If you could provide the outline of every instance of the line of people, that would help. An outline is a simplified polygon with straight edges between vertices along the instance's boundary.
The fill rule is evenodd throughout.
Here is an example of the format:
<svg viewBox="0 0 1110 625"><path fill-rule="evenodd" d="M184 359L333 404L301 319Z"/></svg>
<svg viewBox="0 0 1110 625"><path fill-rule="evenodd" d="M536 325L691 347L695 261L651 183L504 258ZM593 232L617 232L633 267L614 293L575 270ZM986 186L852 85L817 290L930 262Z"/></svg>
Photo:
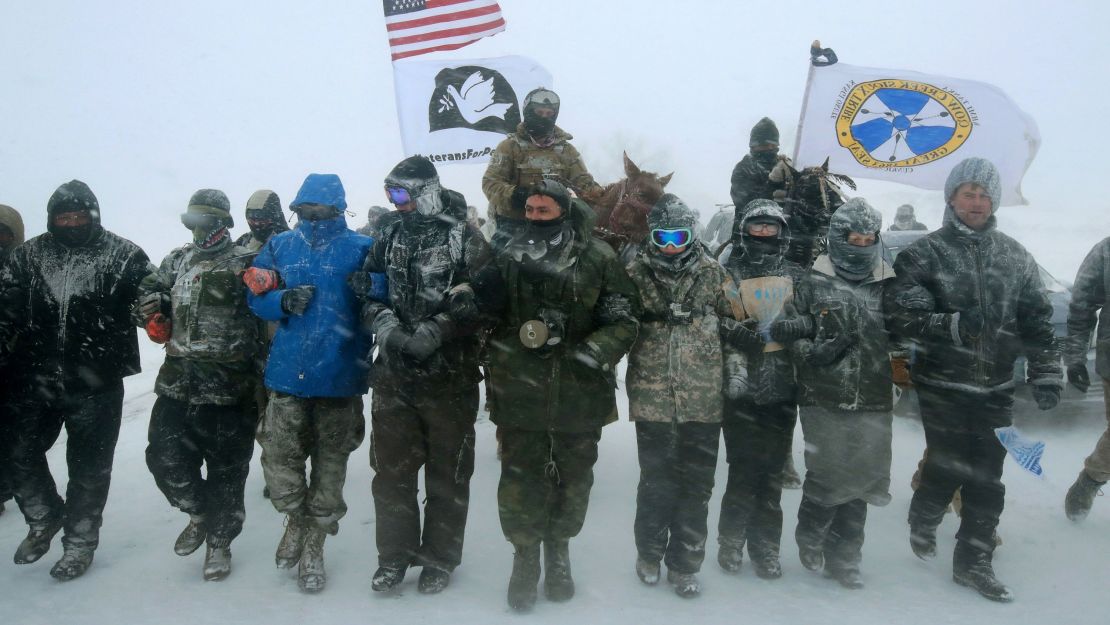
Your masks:
<svg viewBox="0 0 1110 625"><path fill-rule="evenodd" d="M256 438L272 504L287 520L275 554L277 567L296 568L300 589L315 593L325 588L324 543L347 511L342 494L348 457L366 438L362 396L372 387L370 444L378 566L370 584L376 592L396 588L411 567L420 567L419 592L442 592L462 559L481 380L486 376L491 419L498 427L502 468L497 497L502 530L514 551L507 603L522 612L536 604L541 575L548 600L568 601L575 593L568 546L584 524L602 429L617 419L616 366L627 355L627 389L641 469L635 522L636 574L647 585L666 579L680 597L697 597L720 437L729 465L718 528L718 563L726 572L740 572L745 547L758 577L780 578L781 484L798 414L806 443L806 475L795 535L801 563L858 589L867 506L890 502L892 353L904 339L917 344L913 370L929 451L909 513L911 548L922 559L936 555L936 528L957 488L964 499L952 577L989 598L1007 602L1013 594L995 578L991 562L1005 492L1001 480L1004 452L992 430L1012 420L1012 363L1024 354L1036 403L1049 410L1060 400L1062 374L1044 289L1031 254L994 227L1000 187L996 168L980 158L956 164L946 183L945 225L902 251L892 268L879 255L882 218L862 197L849 200L831 216L826 251L807 268L787 260L791 218L769 197L745 203L731 245L719 262L696 236L697 213L668 193L649 210L650 235L627 265L592 232L592 210L574 191L543 175L496 191L508 206L490 243L469 223L463 195L442 187L433 163L420 156L402 160L383 180L394 211L378 220L373 238L347 228L345 190L334 174L310 174L290 205L299 222L288 231L276 193L259 190L247 203L248 236L232 242L230 202L218 189L195 192L181 217L193 239L154 267L139 247L101 228L97 198L78 180L60 186L48 203L48 232L13 249L0 270L5 426L12 489L30 529L14 556L19 565L40 560L60 530L65 551L50 573L62 581L82 575L93 562L124 399L121 379L138 371L137 325L166 349L149 428L148 466L168 501L189 517L173 548L185 556L206 545L203 578L217 581L231 573L231 544L243 527L245 481ZM527 139L533 151L558 147L557 96L547 91L527 100L523 127L496 153L489 170L518 171L506 152ZM1068 497L1069 516L1085 514L1105 476L1105 439ZM1068 377L1078 387L1087 376L1078 346L1102 300L1082 297L1068 357ZM65 426L70 481L65 498L58 495L45 456ZM1081 272L1094 293L1106 279L1094 251ZM420 508L418 474L424 468L426 498Z"/></svg>

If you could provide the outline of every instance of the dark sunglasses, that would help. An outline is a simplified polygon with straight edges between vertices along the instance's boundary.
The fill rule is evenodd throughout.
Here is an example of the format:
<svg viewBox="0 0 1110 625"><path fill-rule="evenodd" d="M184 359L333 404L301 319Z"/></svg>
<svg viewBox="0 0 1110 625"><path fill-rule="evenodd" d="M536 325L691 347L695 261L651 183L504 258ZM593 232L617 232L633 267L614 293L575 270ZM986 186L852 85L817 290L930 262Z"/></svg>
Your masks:
<svg viewBox="0 0 1110 625"><path fill-rule="evenodd" d="M653 244L661 248L672 246L676 248L680 248L686 246L690 241L692 237L691 229L686 228L679 229L653 229L651 232L651 239Z"/></svg>
<svg viewBox="0 0 1110 625"><path fill-rule="evenodd" d="M401 206L411 202L411 196L408 190L402 187L394 186L386 186L385 189L389 202L397 206Z"/></svg>

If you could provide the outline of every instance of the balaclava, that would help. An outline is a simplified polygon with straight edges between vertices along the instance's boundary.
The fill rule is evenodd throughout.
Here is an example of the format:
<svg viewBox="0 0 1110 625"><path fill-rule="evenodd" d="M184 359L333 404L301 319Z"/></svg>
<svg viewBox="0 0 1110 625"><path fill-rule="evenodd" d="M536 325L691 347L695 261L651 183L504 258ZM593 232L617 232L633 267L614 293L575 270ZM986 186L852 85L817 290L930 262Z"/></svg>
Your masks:
<svg viewBox="0 0 1110 625"><path fill-rule="evenodd" d="M273 191L266 189L256 191L251 195L246 204L245 215L253 237L258 241L264 243L275 234L289 230L278 195Z"/></svg>
<svg viewBox="0 0 1110 625"><path fill-rule="evenodd" d="M563 185L553 180L544 179L537 184L529 191L529 196L536 195L546 196L554 199L561 209L561 214L557 219L543 221L537 220L528 220L526 235L531 239L537 242L543 241L549 248L559 248L566 238L564 230L567 223L567 217L570 207L570 198L569 193Z"/></svg>
<svg viewBox="0 0 1110 625"><path fill-rule="evenodd" d="M766 146L775 146L775 150L751 151L753 159L765 168L770 169L776 164L780 137L777 127L771 119L764 117L752 127L750 136L749 149Z"/></svg>
<svg viewBox="0 0 1110 625"><path fill-rule="evenodd" d="M560 102L559 96L554 92L546 88L542 87L534 90L527 94L524 100L523 123L526 130L533 139L542 139L550 137L553 133L559 112ZM535 109L539 107L552 108L556 111L553 117L543 117L536 115Z"/></svg>
<svg viewBox="0 0 1110 625"><path fill-rule="evenodd" d="M214 253L226 247L231 242L229 229L234 225L229 199L222 191L213 189L201 189L194 193L190 199L186 213L182 215L182 222L193 232L193 242L200 252Z"/></svg>
<svg viewBox="0 0 1110 625"><path fill-rule="evenodd" d="M663 254L658 246L650 245L652 249L649 259L655 266L674 271L685 268L690 260L697 257L693 252L696 242L698 221L696 213L678 197L669 192L660 197L649 212L647 220L649 230L663 229L667 230L688 229L691 235L686 247L681 253L672 255Z"/></svg>
<svg viewBox="0 0 1110 625"><path fill-rule="evenodd" d="M878 237L882 226L882 216L862 198L857 197L847 201L832 215L828 233L828 254L837 274L848 280L857 281L862 280L871 275L880 259L881 244ZM876 241L872 246L862 247L853 245L848 242L848 236L851 232L876 235Z"/></svg>
<svg viewBox="0 0 1110 625"><path fill-rule="evenodd" d="M81 247L95 240L101 232L99 205L97 199L88 186L79 180L73 180L60 186L52 195L48 202L48 231L62 244L68 247ZM54 225L53 220L56 215L69 212L82 212L90 216L90 223L81 226L59 227Z"/></svg>
<svg viewBox="0 0 1110 625"><path fill-rule="evenodd" d="M435 217L444 213L446 207L437 171L433 163L426 157L417 155L406 158L396 165L385 178L385 185L404 188L408 192L412 202L415 203L415 210L402 214L402 219Z"/></svg>
<svg viewBox="0 0 1110 625"><path fill-rule="evenodd" d="M787 223L781 208L774 201L765 199L757 199L752 201L746 206L740 229L740 246L743 250L744 262L752 265L777 264L782 258L788 242ZM780 229L778 234L773 236L756 236L748 233L748 226L752 224L778 224Z"/></svg>

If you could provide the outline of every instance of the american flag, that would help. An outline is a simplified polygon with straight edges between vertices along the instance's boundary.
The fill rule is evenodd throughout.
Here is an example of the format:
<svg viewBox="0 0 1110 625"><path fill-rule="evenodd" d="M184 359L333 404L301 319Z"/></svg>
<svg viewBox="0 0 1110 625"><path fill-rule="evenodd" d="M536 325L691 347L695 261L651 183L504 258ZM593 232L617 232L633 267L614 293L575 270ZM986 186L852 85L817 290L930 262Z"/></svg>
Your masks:
<svg viewBox="0 0 1110 625"><path fill-rule="evenodd" d="M383 0L386 25L389 38L392 60L396 60L436 51L457 49L484 37L493 35L506 29L497 0Z"/></svg>

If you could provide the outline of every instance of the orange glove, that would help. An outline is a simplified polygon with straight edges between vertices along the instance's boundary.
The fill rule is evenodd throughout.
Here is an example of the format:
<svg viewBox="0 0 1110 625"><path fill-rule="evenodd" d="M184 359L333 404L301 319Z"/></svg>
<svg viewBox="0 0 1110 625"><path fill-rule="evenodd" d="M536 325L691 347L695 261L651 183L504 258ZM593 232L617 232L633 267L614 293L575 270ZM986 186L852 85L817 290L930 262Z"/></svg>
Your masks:
<svg viewBox="0 0 1110 625"><path fill-rule="evenodd" d="M279 278L277 273L271 270L263 269L255 267L251 267L244 272L242 278L245 285L257 296L262 295L277 288L279 284Z"/></svg>
<svg viewBox="0 0 1110 625"><path fill-rule="evenodd" d="M151 341L157 344L164 344L169 341L172 335L172 320L168 318L159 312L148 318L145 324L144 328Z"/></svg>

